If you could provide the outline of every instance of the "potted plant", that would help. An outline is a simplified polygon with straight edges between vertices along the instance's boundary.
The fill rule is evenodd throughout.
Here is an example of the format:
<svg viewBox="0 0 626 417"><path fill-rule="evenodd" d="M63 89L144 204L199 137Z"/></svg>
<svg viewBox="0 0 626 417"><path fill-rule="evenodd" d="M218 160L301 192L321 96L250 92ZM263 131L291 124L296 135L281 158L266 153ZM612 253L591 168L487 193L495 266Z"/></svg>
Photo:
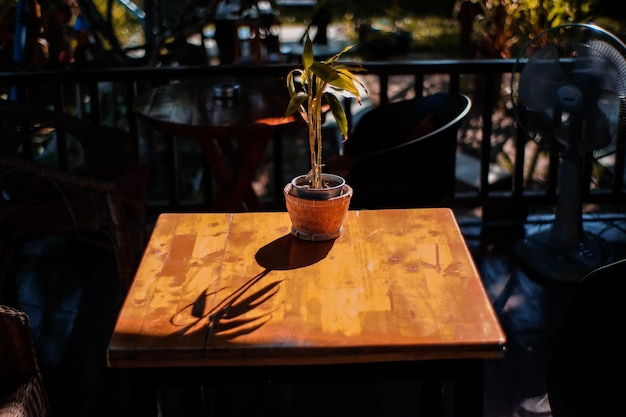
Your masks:
<svg viewBox="0 0 626 417"><path fill-rule="evenodd" d="M303 67L294 69L289 72L286 80L290 96L290 100L285 116L298 112L308 125L308 142L311 168L308 174L298 176L285 186L284 192L288 211L292 222L292 235L307 240L327 240L337 238L341 232L343 219L348 208L352 190L342 177L336 175L323 173L322 144L322 134L323 112L329 108L344 139L348 137L348 125L343 106L337 95L354 98L361 104L360 88L367 94L365 87L353 73L363 71L359 64L348 64L339 62L339 58L355 46L349 46L325 61L315 61L311 39L307 35L302 56Z"/></svg>

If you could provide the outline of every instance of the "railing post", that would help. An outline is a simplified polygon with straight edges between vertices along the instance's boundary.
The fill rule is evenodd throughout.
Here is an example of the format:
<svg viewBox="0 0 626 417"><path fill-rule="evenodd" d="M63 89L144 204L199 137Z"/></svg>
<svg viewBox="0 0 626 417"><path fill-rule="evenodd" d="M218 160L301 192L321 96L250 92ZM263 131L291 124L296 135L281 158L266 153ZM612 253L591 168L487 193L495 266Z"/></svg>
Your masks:
<svg viewBox="0 0 626 417"><path fill-rule="evenodd" d="M125 88L124 102L127 110L128 129L134 139L133 149L136 154L132 156L136 162L140 162L141 157L138 121L135 113L133 109L133 102L137 95L137 84L136 80L132 80L124 82Z"/></svg>
<svg viewBox="0 0 626 417"><path fill-rule="evenodd" d="M56 127L57 156L59 168L64 171L69 171L68 141L67 140L66 129L63 122L60 122ZM69 84L64 83L60 83L55 86L52 86L53 90L53 102L55 112L64 114L66 110L65 96L64 92L65 88L68 88Z"/></svg>
<svg viewBox="0 0 626 417"><path fill-rule="evenodd" d="M479 190L480 197L484 199L488 196L489 188L489 175L491 160L491 134L493 130L492 114L495 102L496 81L493 74L485 74L484 94L483 98L484 104L482 115L482 138L480 149L481 154L480 161L480 167ZM499 84L498 89L499 92Z"/></svg>
<svg viewBox="0 0 626 417"><path fill-rule="evenodd" d="M389 102L388 91L389 79L388 75L381 75L383 74L379 75L379 96L380 96L379 100L380 106Z"/></svg>

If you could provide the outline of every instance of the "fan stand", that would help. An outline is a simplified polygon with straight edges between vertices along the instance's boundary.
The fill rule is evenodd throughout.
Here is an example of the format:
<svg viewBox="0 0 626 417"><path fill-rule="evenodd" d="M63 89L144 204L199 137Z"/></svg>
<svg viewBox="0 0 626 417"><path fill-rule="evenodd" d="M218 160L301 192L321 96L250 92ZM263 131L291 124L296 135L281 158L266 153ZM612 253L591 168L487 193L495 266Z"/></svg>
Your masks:
<svg viewBox="0 0 626 417"><path fill-rule="evenodd" d="M530 235L517 244L515 250L517 256L535 272L549 279L560 281L579 282L591 271L610 262L613 256L613 251L610 245L600 237L584 231L582 224L581 182L582 176L582 157L574 152L565 151L562 162L558 186L557 204L554 221L550 229Z"/></svg>

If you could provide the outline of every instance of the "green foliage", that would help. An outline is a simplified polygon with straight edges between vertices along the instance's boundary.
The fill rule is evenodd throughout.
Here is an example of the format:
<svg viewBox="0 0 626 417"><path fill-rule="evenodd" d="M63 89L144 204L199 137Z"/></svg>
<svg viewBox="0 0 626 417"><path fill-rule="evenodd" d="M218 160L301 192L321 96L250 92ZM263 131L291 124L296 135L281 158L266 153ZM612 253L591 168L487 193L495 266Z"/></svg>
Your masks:
<svg viewBox="0 0 626 417"><path fill-rule="evenodd" d="M526 40L547 29L570 22L585 22L592 18L594 10L601 0L475 0L482 6L482 17L476 22L474 33L474 39L478 48L478 56L492 58L500 57L507 58L513 56L516 50L526 43Z"/></svg>
<svg viewBox="0 0 626 417"><path fill-rule="evenodd" d="M412 34L412 49L422 51L449 51L454 52L458 49L459 27L457 23L454 19L435 16L418 17L405 18L398 24L402 29Z"/></svg>
<svg viewBox="0 0 626 417"><path fill-rule="evenodd" d="M129 47L143 44L145 40L143 34L142 23L117 1L111 2L108 0L93 0L93 2L99 12L103 17L110 16L112 28L119 43L123 47Z"/></svg>
<svg viewBox="0 0 626 417"><path fill-rule="evenodd" d="M311 162L312 188L322 188L322 118L323 101L327 102L344 139L348 134L348 125L343 106L334 94L338 94L354 98L360 103L361 98L359 86L367 93L366 89L354 73L362 71L362 67L357 64L345 64L338 61L342 55L352 49L354 45L349 46L325 61L315 61L312 43L307 35L305 42L302 58L303 67L290 71L287 76L287 85L290 96L290 101L285 116L298 112L308 125L309 147Z"/></svg>
<svg viewBox="0 0 626 417"><path fill-rule="evenodd" d="M626 20L621 20L615 19L611 17L601 17L594 18L593 22L597 25L608 31L617 37L623 42L626 42Z"/></svg>

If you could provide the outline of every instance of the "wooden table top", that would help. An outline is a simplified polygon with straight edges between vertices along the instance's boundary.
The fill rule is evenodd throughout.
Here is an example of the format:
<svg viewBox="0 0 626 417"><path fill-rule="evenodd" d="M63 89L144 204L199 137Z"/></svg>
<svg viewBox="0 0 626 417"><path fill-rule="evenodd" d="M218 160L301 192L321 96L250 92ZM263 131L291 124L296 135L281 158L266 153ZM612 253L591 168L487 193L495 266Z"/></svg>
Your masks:
<svg viewBox="0 0 626 417"><path fill-rule="evenodd" d="M304 126L303 122L294 115L283 117L289 101L289 93L284 80L264 77L264 78L218 79L191 79L154 88L138 96L133 103L134 111L141 117L154 124L158 129L167 134L188 136L204 139L214 135L221 137L244 137L264 129L295 125ZM236 99L228 100L215 99L214 87L226 84L239 84L239 92Z"/></svg>
<svg viewBox="0 0 626 417"><path fill-rule="evenodd" d="M303 364L328 364L437 359L484 359L501 357L504 351L505 337L451 209L419 209L348 211L341 237L329 242L309 242L298 240L289 234L291 224L287 212L267 213L162 214L159 218L117 321L108 349L108 359L110 367L183 367Z"/></svg>

